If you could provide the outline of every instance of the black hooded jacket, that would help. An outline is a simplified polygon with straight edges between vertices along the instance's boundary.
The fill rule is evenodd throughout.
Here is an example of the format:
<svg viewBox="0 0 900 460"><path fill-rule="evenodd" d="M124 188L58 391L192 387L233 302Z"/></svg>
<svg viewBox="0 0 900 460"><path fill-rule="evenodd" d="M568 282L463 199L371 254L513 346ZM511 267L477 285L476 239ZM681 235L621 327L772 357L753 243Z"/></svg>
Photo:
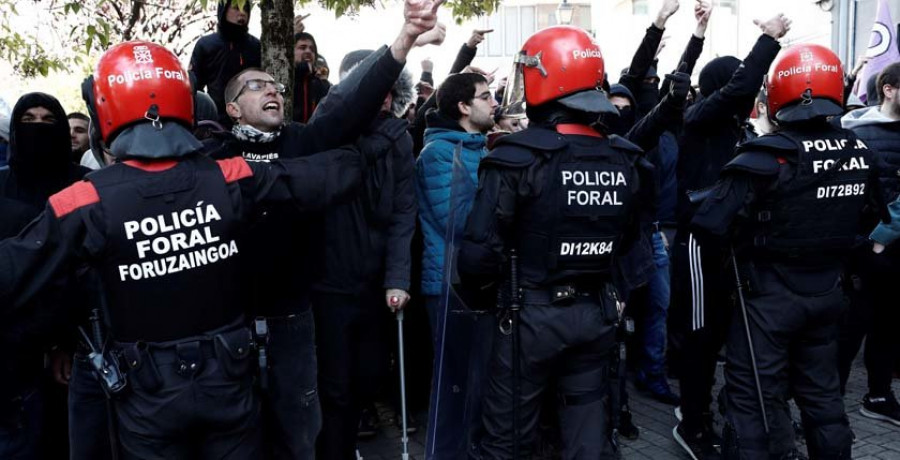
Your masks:
<svg viewBox="0 0 900 460"><path fill-rule="evenodd" d="M680 227L686 226L690 220L691 208L687 198L687 192L701 189L714 185L723 166L731 160L743 132L742 125L751 112L754 100L761 87L764 76L781 48L778 42L768 35L762 35L742 62L733 57L716 58L706 65L699 75L700 89L699 99L685 111L683 136L680 143L677 170L678 193L677 218Z"/></svg>
<svg viewBox="0 0 900 460"><path fill-rule="evenodd" d="M320 278L313 287L316 291L354 295L364 294L375 290L393 288L409 290L411 265L410 246L416 223L417 200L414 185L415 162L412 153L412 140L407 131L409 123L383 112L359 139L357 145L369 159L370 165L365 175L362 191L353 201L333 207L325 212L322 252Z"/></svg>
<svg viewBox="0 0 900 460"><path fill-rule="evenodd" d="M15 236L42 212L49 197L69 185L81 179L90 170L70 162L71 149L68 123L65 111L54 97L41 93L29 93L20 98L11 114L10 135L10 165L0 171L0 239ZM73 304L82 298L72 294L76 288L73 278L59 281L34 300L40 307L23 312L16 312L0 325L0 346L7 350L14 349L23 350L18 353L5 353L0 360L0 373L11 377L0 380L0 423L15 416L17 409L11 400L36 382L42 368L42 356L48 337L61 338L56 334L59 326L68 323L72 316L62 314L74 312ZM57 118L53 124L35 123L23 123L19 121L26 110L39 106L48 109Z"/></svg>
<svg viewBox="0 0 900 460"><path fill-rule="evenodd" d="M221 120L230 123L225 113L224 93L227 82L241 70L252 67L261 67L261 45L259 40L247 32L247 27L229 23L225 20L227 10L230 6L232 0L227 0L218 6L218 21L217 32L200 38L194 48L190 62L190 70L196 78L196 89L203 91L204 87L215 103Z"/></svg>
<svg viewBox="0 0 900 460"><path fill-rule="evenodd" d="M43 93L29 93L20 98L11 114L9 156L9 167L0 170L0 212L4 216L0 221L0 239L15 235L44 209L47 200L50 196L83 177L90 170L70 162L71 147L68 123L65 112L56 98ZM52 112L57 121L51 125L40 123L23 123L19 121L26 111L37 106L43 107Z"/></svg>
<svg viewBox="0 0 900 460"><path fill-rule="evenodd" d="M303 62L295 66L294 88L293 95L294 99L293 104L293 121L303 123L307 123L312 116L316 108L320 102L328 93L332 85L328 81L318 77L313 71L309 63Z"/></svg>

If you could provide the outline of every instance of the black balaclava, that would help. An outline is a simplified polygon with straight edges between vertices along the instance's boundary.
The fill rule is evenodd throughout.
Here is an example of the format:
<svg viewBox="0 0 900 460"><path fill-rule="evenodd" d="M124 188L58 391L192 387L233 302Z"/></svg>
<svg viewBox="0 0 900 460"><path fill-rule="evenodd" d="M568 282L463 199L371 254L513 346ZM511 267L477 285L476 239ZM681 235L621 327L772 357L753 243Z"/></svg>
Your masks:
<svg viewBox="0 0 900 460"><path fill-rule="evenodd" d="M11 114L9 156L9 165L15 174L28 182L52 183L63 179L72 166L71 159L71 145L68 121L65 112L57 99L47 94L34 92L23 95L17 102ZM42 107L52 112L56 119L53 124L39 123L22 123L21 119L24 113L33 107Z"/></svg>
<svg viewBox="0 0 900 460"><path fill-rule="evenodd" d="M640 83L638 88L639 94L633 99L637 102L637 106L633 104L633 109L642 115L649 114L660 101L658 75L655 65L649 68L644 78ZM653 82L647 82L648 79L653 79Z"/></svg>
<svg viewBox="0 0 900 460"><path fill-rule="evenodd" d="M732 56L723 56L712 60L704 66L699 75L700 99L705 98L710 96L717 91L725 87L741 65L742 61ZM751 96L735 102L739 108L734 112L740 115L738 122L743 122L751 113L755 99L755 97Z"/></svg>
<svg viewBox="0 0 900 460"><path fill-rule="evenodd" d="M714 59L707 63L701 71L699 77L699 86L701 96L708 97L716 91L724 87L730 80L735 72L741 64L740 60L732 56L722 56Z"/></svg>
<svg viewBox="0 0 900 460"><path fill-rule="evenodd" d="M624 97L628 99L631 103L630 107L624 109L620 109L618 115L614 114L602 114L600 121L607 127L608 133L623 136L628 133L637 121L637 116L635 110L636 100L628 88L620 84L615 84L610 86L609 97L611 98L615 96Z"/></svg>
<svg viewBox="0 0 900 460"><path fill-rule="evenodd" d="M232 0L219 1L217 14L218 18L218 31L227 41L236 41L244 39L248 33L248 25L240 25L231 23L226 20L226 14L231 5ZM244 5L244 10L248 15L248 22L251 9L251 1L247 0Z"/></svg>

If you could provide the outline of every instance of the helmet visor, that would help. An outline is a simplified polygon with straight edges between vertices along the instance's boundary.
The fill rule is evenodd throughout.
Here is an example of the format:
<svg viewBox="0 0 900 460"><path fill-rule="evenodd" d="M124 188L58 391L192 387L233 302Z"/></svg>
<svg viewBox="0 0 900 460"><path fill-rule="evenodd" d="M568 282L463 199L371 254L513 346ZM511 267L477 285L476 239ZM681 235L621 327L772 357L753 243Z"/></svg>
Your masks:
<svg viewBox="0 0 900 460"><path fill-rule="evenodd" d="M512 67L500 106L500 117L522 119L526 118L526 108L523 66L519 62L515 62Z"/></svg>

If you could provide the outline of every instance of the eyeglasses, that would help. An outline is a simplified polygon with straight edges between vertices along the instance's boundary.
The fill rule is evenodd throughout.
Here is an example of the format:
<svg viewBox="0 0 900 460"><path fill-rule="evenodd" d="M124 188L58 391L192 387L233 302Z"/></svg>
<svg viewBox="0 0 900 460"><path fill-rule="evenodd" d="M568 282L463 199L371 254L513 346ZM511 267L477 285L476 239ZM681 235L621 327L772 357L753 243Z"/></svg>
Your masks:
<svg viewBox="0 0 900 460"><path fill-rule="evenodd" d="M276 82L272 80L254 79L245 81L241 89L231 101L234 102L243 94L246 89L252 92L256 92L264 90L266 86L271 85L277 93L282 94L286 91L285 85Z"/></svg>
<svg viewBox="0 0 900 460"><path fill-rule="evenodd" d="M473 100L476 99L480 99L484 101L489 101L492 97L491 93L489 92L485 92L480 95L474 97Z"/></svg>

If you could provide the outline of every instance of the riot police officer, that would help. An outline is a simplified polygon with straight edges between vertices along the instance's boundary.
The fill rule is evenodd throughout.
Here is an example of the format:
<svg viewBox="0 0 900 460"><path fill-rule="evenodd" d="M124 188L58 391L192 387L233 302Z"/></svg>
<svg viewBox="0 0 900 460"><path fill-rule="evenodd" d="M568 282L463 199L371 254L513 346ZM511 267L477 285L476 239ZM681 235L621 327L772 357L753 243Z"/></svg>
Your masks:
<svg viewBox="0 0 900 460"><path fill-rule="evenodd" d="M77 262L86 262L97 272L104 290L104 315L112 340L98 348L115 351L101 367L108 388L119 395L114 402L122 453L125 458L257 458L260 448L258 399L253 390L252 336L244 324L245 288L239 279L240 238L262 201L292 201L303 209L317 210L352 192L361 181L361 156L353 150L337 150L308 158L252 165L241 158L215 161L201 154L201 144L192 136L193 106L188 75L173 53L154 43L134 41L114 46L100 58L93 76L84 82L83 93L105 144L118 161L50 197L46 210L18 236L0 242L0 301L5 313L23 305L60 273L70 271ZM114 374L117 360L127 373L127 388L105 378Z"/></svg>
<svg viewBox="0 0 900 460"><path fill-rule="evenodd" d="M557 385L564 458L614 458L608 399L608 384L620 304L610 278L616 256L636 235L641 203L646 203L647 184L651 184L648 167L639 148L617 136L609 136L592 125L601 114L617 111L599 88L604 76L604 62L599 47L583 29L558 25L531 35L517 55L507 91L524 97L530 127L499 139L491 153L480 163L479 186L458 254L458 271L465 291L478 292L497 281L504 265L510 265L500 292L516 310L504 313L494 343L491 368L484 391L482 455L492 459L529 458L534 444L543 392L554 379Z"/></svg>
<svg viewBox="0 0 900 460"><path fill-rule="evenodd" d="M810 459L850 459L851 436L840 393L837 363L837 329L845 304L839 280L844 256L848 253L869 210L883 212L872 151L849 131L830 127L825 117L842 114L843 91L841 62L833 52L819 45L800 44L783 51L772 65L765 84L769 113L779 130L739 145L735 158L722 170L721 177L693 217L692 225L698 237L732 241L733 255L727 266L740 283L736 293L742 310L733 316L727 341L726 406L723 452L728 457L746 459L791 458L796 455L787 400L791 394L800 406Z"/></svg>

